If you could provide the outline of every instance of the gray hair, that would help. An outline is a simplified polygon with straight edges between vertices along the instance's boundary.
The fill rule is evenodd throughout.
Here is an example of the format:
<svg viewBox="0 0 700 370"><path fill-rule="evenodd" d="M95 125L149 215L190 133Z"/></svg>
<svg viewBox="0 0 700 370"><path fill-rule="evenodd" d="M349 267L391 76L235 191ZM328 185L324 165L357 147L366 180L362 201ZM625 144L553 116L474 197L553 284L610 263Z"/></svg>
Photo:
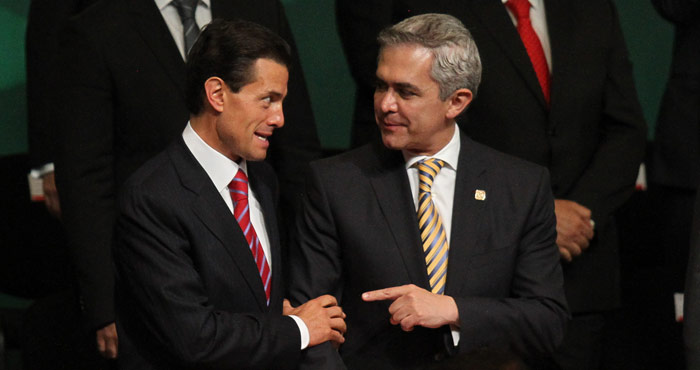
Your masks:
<svg viewBox="0 0 700 370"><path fill-rule="evenodd" d="M416 44L429 49L434 58L430 76L438 83L440 90L440 99L444 101L455 91L462 88L470 89L475 96L481 79L481 63L477 47L470 33L458 19L450 15L431 13L411 17L381 31L377 39L380 46L380 53L387 47L405 44Z"/></svg>

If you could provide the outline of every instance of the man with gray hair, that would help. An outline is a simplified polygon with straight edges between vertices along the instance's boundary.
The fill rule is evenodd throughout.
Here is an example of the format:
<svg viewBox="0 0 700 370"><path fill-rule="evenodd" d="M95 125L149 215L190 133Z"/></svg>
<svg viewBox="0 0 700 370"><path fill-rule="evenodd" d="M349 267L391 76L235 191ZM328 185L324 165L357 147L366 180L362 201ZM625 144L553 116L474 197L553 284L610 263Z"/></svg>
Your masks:
<svg viewBox="0 0 700 370"><path fill-rule="evenodd" d="M481 72L479 55L471 35L456 18L438 13L412 17L381 32L374 100L375 117L383 140L332 158L314 162L310 168L302 213L297 221L297 233L291 253L290 299L297 305L321 294L332 294L343 304L348 329L345 342L337 351L329 344L306 350L305 367L312 368L412 369L425 367L448 356L486 347L511 350L528 359L552 352L562 339L567 312L556 240L554 205L548 173L544 168L494 151L467 138L455 124L456 117L463 113L476 94Z"/></svg>

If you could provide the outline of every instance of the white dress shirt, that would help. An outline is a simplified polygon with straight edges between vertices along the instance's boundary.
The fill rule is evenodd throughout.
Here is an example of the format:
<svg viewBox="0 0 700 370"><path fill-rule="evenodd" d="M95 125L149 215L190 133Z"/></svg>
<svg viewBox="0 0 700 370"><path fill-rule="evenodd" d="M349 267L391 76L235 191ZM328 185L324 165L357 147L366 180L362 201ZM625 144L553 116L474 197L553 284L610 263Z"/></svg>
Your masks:
<svg viewBox="0 0 700 370"><path fill-rule="evenodd" d="M160 11L177 46L184 60L186 60L184 33L184 28L176 7L172 4L172 0L155 0L156 5ZM212 18L210 0L199 0L195 12L195 20L200 29L211 22Z"/></svg>
<svg viewBox="0 0 700 370"><path fill-rule="evenodd" d="M220 153L207 144L194 130L189 122L181 135L187 147L205 171L231 212L234 213L233 203L228 186L240 168L247 176L247 163L244 159L237 163ZM249 183L248 190L248 197L250 220L255 230L271 270L272 264L269 239L261 207ZM305 349L308 345L310 340L307 326L298 316L290 315L298 325L301 336L301 350Z"/></svg>
<svg viewBox="0 0 700 370"><path fill-rule="evenodd" d="M548 35L548 31L546 19L546 14L543 0L529 0L531 5L530 12L530 18L532 26L539 39L543 49L550 73L552 72L551 49ZM517 26L517 20L514 14L506 7L509 14L514 25ZM504 7L507 0L502 0Z"/></svg>
<svg viewBox="0 0 700 370"><path fill-rule="evenodd" d="M445 162L445 166L441 169L435 177L431 189L431 196L437 210L442 220L449 246L451 245L451 233L453 206L457 166L461 144L459 130L458 126L455 124L455 130L452 138L448 144L432 156L416 155L407 151L403 151L407 173L416 211L418 210L419 180L418 169L413 165L420 161L429 158L437 158ZM457 345L460 337L460 332L458 328L452 327L452 335L454 344ZM448 251L448 266L450 264Z"/></svg>

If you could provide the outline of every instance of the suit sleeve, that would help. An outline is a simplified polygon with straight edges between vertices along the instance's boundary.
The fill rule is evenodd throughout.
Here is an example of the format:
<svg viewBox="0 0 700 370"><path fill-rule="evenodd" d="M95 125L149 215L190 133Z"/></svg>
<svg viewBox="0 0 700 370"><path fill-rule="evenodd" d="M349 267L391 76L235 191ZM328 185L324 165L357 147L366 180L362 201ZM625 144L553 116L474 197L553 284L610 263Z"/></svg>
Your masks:
<svg viewBox="0 0 700 370"><path fill-rule="evenodd" d="M300 195L304 182L303 174L306 167L311 160L320 158L321 150L309 94L296 45L282 4L278 2L277 8L278 12L278 32L289 44L292 50L293 61L290 71L287 97L284 102L285 125L282 129L276 130L271 139L272 143L268 151L269 161L275 169L280 180L283 206L288 216L293 215L292 209L297 209Z"/></svg>
<svg viewBox="0 0 700 370"><path fill-rule="evenodd" d="M318 174L311 169L305 190L300 214L296 219L296 230L290 254L290 279L289 298L296 306L316 297L318 292L335 296L341 306L342 263L339 244L329 205ZM345 367L339 354L329 343L324 343L318 346L306 349L303 354L300 369L344 369Z"/></svg>
<svg viewBox="0 0 700 370"><path fill-rule="evenodd" d="M376 39L382 29L392 24L392 1L386 1L366 0L362 1L336 0L336 19L339 34L352 75L359 89L372 93L374 89L375 75L379 45Z"/></svg>
<svg viewBox="0 0 700 370"><path fill-rule="evenodd" d="M393 1L385 0L336 0L336 20L339 35L351 73L356 85L356 92L352 134L352 146L358 146L369 141L373 133L378 135L373 110L373 98L376 75L377 59L379 46L376 39L380 31L393 23Z"/></svg>
<svg viewBox="0 0 700 370"><path fill-rule="evenodd" d="M161 194L135 187L126 190L121 201L120 213L117 223L118 239L115 245L114 260L119 283L120 325L131 328L129 334L152 355L197 369L249 369L294 368L298 361L301 343L299 329L293 319L272 311L268 313L253 312L249 313L230 312L212 305L208 292L217 288L205 286L193 259L191 238L198 233L208 231L191 228L192 219L182 215L183 204L173 201L171 196Z"/></svg>
<svg viewBox="0 0 700 370"><path fill-rule="evenodd" d="M694 218L691 237L690 254L686 279L684 303L684 318L683 329L686 361L688 370L700 370L700 197L698 197L695 204Z"/></svg>
<svg viewBox="0 0 700 370"><path fill-rule="evenodd" d="M54 161L56 131L51 118L52 95L56 92L56 57L59 51L59 35L70 16L77 13L80 9L78 0L56 2L49 0L33 0L30 4L26 35L26 65L27 79L28 131L30 158L30 165L35 168Z"/></svg>
<svg viewBox="0 0 700 370"><path fill-rule="evenodd" d="M56 162L56 177L62 205L62 216L67 234L70 252L77 276L87 322L91 328L97 329L114 321L113 277L111 265L111 247L114 223L115 206L114 153L113 103L111 94L112 84L107 66L88 36L73 27L69 27L63 40L59 60L59 89L55 111L55 122L59 130L58 147Z"/></svg>
<svg viewBox="0 0 700 370"><path fill-rule="evenodd" d="M631 196L640 164L643 158L646 141L646 127L635 89L631 65L617 14L612 4L608 3L610 21L608 25L609 39L605 85L603 89L603 105L599 124L600 140L591 161L570 193L568 197L591 209L595 220L604 222L609 216Z"/></svg>
<svg viewBox="0 0 700 370"><path fill-rule="evenodd" d="M460 340L458 346L460 352L466 352L471 349L492 346L515 349L518 353L535 354L545 354L552 353L562 341L566 322L568 317L563 288L563 280L558 251L555 244L556 236L553 198L547 172L542 170L538 186L530 203L530 211L526 221L518 248L517 258L509 297L497 299L484 297L453 297L458 305L460 324Z"/></svg>

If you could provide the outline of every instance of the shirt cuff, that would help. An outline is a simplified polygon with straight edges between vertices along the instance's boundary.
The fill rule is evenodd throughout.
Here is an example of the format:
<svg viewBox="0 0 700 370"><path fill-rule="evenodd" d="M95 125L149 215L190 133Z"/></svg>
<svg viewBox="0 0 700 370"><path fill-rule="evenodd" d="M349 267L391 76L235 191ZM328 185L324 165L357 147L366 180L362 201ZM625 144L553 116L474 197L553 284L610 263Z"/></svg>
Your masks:
<svg viewBox="0 0 700 370"><path fill-rule="evenodd" d="M460 339L460 331L459 327L451 325L450 326L451 330L451 334L453 341L454 346L457 347Z"/></svg>
<svg viewBox="0 0 700 370"><path fill-rule="evenodd" d="M40 178L49 173L54 171L54 163L47 163L37 168L33 168L30 173L30 175L34 178Z"/></svg>
<svg viewBox="0 0 700 370"><path fill-rule="evenodd" d="M309 344L310 339L310 335L308 329L306 325L302 319L294 315L289 315L296 323L298 327L300 332L301 342L301 350L303 350L307 348Z"/></svg>

